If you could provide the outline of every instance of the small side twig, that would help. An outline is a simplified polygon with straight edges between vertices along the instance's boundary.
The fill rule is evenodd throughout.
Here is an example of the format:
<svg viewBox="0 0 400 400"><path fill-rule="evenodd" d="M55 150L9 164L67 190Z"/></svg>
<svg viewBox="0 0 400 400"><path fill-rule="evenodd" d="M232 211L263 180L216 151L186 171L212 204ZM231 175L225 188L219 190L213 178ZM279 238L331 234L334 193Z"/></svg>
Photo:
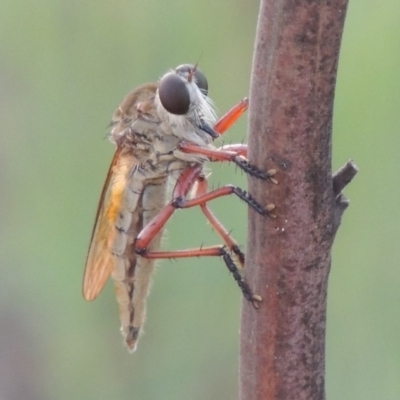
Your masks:
<svg viewBox="0 0 400 400"><path fill-rule="evenodd" d="M333 190L335 197L341 194L344 188L350 183L357 173L358 169L353 160L349 160L346 164L337 171L333 176Z"/></svg>
<svg viewBox="0 0 400 400"><path fill-rule="evenodd" d="M333 234L335 235L341 223L341 220L344 212L350 204L349 200L344 196L342 192L344 189L352 180L358 172L358 169L353 160L350 160L334 174L332 178L333 180L333 191L335 200L335 204L333 220Z"/></svg>

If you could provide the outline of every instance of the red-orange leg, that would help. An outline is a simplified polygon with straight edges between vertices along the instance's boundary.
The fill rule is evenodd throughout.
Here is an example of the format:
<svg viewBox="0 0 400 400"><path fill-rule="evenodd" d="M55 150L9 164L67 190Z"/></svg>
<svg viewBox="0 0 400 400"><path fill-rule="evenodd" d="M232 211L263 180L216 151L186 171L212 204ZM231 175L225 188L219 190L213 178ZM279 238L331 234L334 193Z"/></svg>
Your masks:
<svg viewBox="0 0 400 400"><path fill-rule="evenodd" d="M135 247L137 252L146 252L149 245L152 240L163 227L178 207L174 203L176 198L185 198L196 181L202 170L202 166L199 165L186 169L179 178L175 186L173 194L173 200L162 209L141 231L135 240Z"/></svg>
<svg viewBox="0 0 400 400"><path fill-rule="evenodd" d="M230 237L229 233L209 209L206 203L211 200L234 193L262 215L267 215L275 207L271 205L265 209L251 196L245 191L232 185L228 185L207 193L207 183L201 172L201 166L195 166L184 171L178 180L173 193L173 199L140 233L135 241L136 252L142 256L150 259L198 257L203 256L222 256L225 263L234 276L246 299L251 300L256 308L261 298L253 293L241 275L238 268L224 245L197 249L170 251L148 252L147 249L151 241L167 222L177 208L187 208L200 206L205 215L217 232L223 239L227 246L237 257L240 264L244 266L244 255L234 240ZM183 152L206 155L212 161L232 161L247 173L262 179L269 179L276 171L264 172L249 164L246 158L247 152L247 145L226 145L217 150L205 149L189 143L181 143L180 148ZM214 130L221 135L248 109L248 100L244 99L225 114L214 126ZM189 200L185 198L196 181L198 184L196 196Z"/></svg>
<svg viewBox="0 0 400 400"><path fill-rule="evenodd" d="M271 209L267 208L267 209L260 205L252 196L242 189L236 186L230 185L226 185L219 188L198 196L192 199L175 198L172 203L176 208L189 208L206 203L217 198L229 195L234 194L244 201L261 215L267 215Z"/></svg>
<svg viewBox="0 0 400 400"><path fill-rule="evenodd" d="M247 98L245 98L242 100L232 108L218 120L214 127L214 130L221 135L233 125L248 108L249 103Z"/></svg>
<svg viewBox="0 0 400 400"><path fill-rule="evenodd" d="M267 215L273 210L274 206L270 205L265 208L258 203L250 194L236 186L231 185L227 185L209 192L200 195L188 200L186 196L195 183L199 178L201 174L201 166L195 166L184 171L177 182L173 192L173 200L156 215L141 231L135 241L135 246L138 252L146 250L149 244L166 223L177 208L189 208L204 204L217 198L232 194L236 195L259 213L262 215Z"/></svg>
<svg viewBox="0 0 400 400"><path fill-rule="evenodd" d="M240 168L245 172L252 176L265 180L269 179L274 175L276 171L272 170L265 172L260 170L256 167L249 163L249 161L244 157L233 151L217 149L204 148L191 143L181 142L179 145L179 149L186 153L206 155L211 161L224 161L233 162Z"/></svg>
<svg viewBox="0 0 400 400"><path fill-rule="evenodd" d="M218 150L223 151L227 151L234 152L236 155L245 157L246 158L247 158L248 148L247 144L243 144L242 143L238 144L230 144L221 146Z"/></svg>
<svg viewBox="0 0 400 400"><path fill-rule="evenodd" d="M240 253L235 252L240 260L240 254L243 256L240 262L244 262L244 257L238 248L237 244L230 238L227 231L206 206L206 202L222 196L234 193L236 194L259 212L264 214L268 212L249 195L244 191L233 186L226 186L211 192L202 194L190 200L185 199L187 194L197 180L201 186L202 178L201 175L201 166L195 166L184 171L176 184L173 195L173 200L141 231L135 241L135 248L137 253L143 257L150 259L199 257L204 256L221 256L241 289L246 299L252 301L255 308L262 299L258 296L253 294L250 288L244 280L239 270L227 249L225 245L215 246L197 249L170 251L148 252L147 249L151 241L167 222L177 208L189 208L199 205L206 210L205 214L224 238L231 250L236 246ZM204 191L203 187L200 191Z"/></svg>
<svg viewBox="0 0 400 400"><path fill-rule="evenodd" d="M250 164L247 159L247 146L243 144L237 144L225 145L218 149L203 148L191 143L181 142L179 145L180 150L186 153L199 154L207 156L212 161L223 161L234 162L237 166L250 175L264 180L269 179L273 184L278 182L274 179L270 177L275 174L276 170L272 170L265 172ZM223 116L218 120L214 127L214 130L221 135L234 124L237 120L248 108L248 99L246 98L233 107Z"/></svg>
<svg viewBox="0 0 400 400"><path fill-rule="evenodd" d="M227 267L232 274L234 278L241 290L244 296L247 300L252 302L254 307L258 308L258 303L263 299L258 295L254 294L247 283L245 281L233 259L226 249L227 246L221 245L202 248L184 250L152 252L137 251L141 256L150 259L161 259L186 258L208 256L215 256L222 257Z"/></svg>
<svg viewBox="0 0 400 400"><path fill-rule="evenodd" d="M217 218L208 206L206 202L202 204L200 204L200 208L207 219L215 230L221 237L230 250L235 254L239 262L242 269L244 268L245 259L245 255L240 249L237 243L231 236L229 232ZM203 176L199 176L198 180L198 184L196 190L196 197L206 193L208 189L207 179Z"/></svg>

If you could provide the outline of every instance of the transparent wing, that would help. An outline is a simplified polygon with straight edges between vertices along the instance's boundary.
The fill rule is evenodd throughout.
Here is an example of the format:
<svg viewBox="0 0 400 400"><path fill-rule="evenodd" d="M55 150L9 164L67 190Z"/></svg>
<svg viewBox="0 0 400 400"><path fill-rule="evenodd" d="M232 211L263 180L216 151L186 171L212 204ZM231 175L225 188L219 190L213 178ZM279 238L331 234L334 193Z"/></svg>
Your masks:
<svg viewBox="0 0 400 400"><path fill-rule="evenodd" d="M112 141L119 144L111 163L102 191L96 215L96 219L92 234L91 241L87 257L83 285L83 295L86 300L90 301L96 298L106 283L110 275L114 271L115 263L111 250L116 236L115 223L121 210L127 183L127 171L131 171L138 162L133 153L124 147L123 141L133 122L137 120L139 114L138 107L141 113L150 112L153 104L154 94L157 88L156 84L149 84L138 88L127 95L113 116L111 125L113 128L111 134Z"/></svg>
<svg viewBox="0 0 400 400"><path fill-rule="evenodd" d="M101 194L96 214L95 224L93 228L85 269L83 284L83 295L86 300L90 301L95 299L104 287L114 267L113 257L109 249L109 241L114 229L114 225L110 215L111 207L115 207L115 199L112 199L110 194L115 170L121 155L121 148L118 148L113 157Z"/></svg>

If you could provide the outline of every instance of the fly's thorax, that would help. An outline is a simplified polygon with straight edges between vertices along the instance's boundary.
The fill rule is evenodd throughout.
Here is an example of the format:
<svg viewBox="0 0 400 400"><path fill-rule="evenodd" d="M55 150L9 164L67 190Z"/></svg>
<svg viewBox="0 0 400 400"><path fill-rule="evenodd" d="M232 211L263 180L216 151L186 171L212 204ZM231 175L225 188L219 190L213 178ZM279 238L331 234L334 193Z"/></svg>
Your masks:
<svg viewBox="0 0 400 400"><path fill-rule="evenodd" d="M143 123L149 129L160 122L154 106L154 99L157 89L157 83L150 83L139 87L130 92L123 100L118 108L114 113L112 118L110 140L116 144L120 145L127 141L132 140L137 143L141 137L134 137L134 129L132 129L132 124L138 121L138 124Z"/></svg>

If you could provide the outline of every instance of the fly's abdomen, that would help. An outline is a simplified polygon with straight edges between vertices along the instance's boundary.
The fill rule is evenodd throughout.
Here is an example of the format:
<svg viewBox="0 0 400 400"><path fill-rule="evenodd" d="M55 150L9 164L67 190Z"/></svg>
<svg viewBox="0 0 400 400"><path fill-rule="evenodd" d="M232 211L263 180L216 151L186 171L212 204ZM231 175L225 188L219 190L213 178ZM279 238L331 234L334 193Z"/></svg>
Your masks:
<svg viewBox="0 0 400 400"><path fill-rule="evenodd" d="M137 341L145 319L147 298L151 282L151 276L154 269L154 260L147 259L136 254L134 246L134 240L140 232L165 205L166 178L144 181L141 191L135 190L139 197L135 208L126 207L121 214L121 220L130 220L130 227L126 232L120 230L117 221L116 228L116 238L113 248L113 253L116 260L113 276L115 283L116 294L120 309L121 331L128 348L132 353L136 348ZM159 250L162 231L151 240L148 252ZM128 188L125 199L134 198L132 191L128 192ZM130 186L139 189L139 183L134 184L134 179ZM126 246L121 254L121 246ZM119 254L114 253L116 249Z"/></svg>

